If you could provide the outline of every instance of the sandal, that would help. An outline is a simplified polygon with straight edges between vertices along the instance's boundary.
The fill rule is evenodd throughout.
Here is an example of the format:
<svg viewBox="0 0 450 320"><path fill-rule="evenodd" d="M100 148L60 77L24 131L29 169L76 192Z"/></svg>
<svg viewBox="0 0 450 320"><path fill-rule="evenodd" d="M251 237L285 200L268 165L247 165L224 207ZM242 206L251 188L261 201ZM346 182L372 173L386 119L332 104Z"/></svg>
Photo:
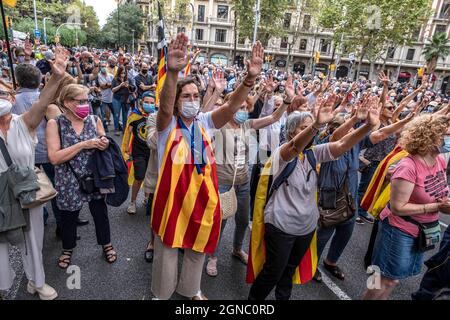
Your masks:
<svg viewBox="0 0 450 320"><path fill-rule="evenodd" d="M323 261L324 268L333 276L338 279L343 280L345 279L345 276L341 269L337 266L330 265Z"/></svg>
<svg viewBox="0 0 450 320"><path fill-rule="evenodd" d="M233 257L238 259L239 260L245 265L247 265L248 261L248 254L241 250L239 251L233 251L232 254Z"/></svg>
<svg viewBox="0 0 450 320"><path fill-rule="evenodd" d="M322 280L322 275L320 271L320 270L317 269L317 270L313 278L316 282L321 283L322 283L323 279Z"/></svg>
<svg viewBox="0 0 450 320"><path fill-rule="evenodd" d="M74 250L63 250L61 255L59 259L58 260L58 267L64 270L66 269L70 266L71 262L71 258L73 251Z"/></svg>
<svg viewBox="0 0 450 320"><path fill-rule="evenodd" d="M114 250L113 246L112 245L108 245L104 247L103 246L103 250L104 256L106 261L111 264L115 262L117 259L117 254Z"/></svg>
<svg viewBox="0 0 450 320"><path fill-rule="evenodd" d="M215 277L218 275L217 266L217 258L209 258L208 261L206 268L206 272L208 276Z"/></svg>

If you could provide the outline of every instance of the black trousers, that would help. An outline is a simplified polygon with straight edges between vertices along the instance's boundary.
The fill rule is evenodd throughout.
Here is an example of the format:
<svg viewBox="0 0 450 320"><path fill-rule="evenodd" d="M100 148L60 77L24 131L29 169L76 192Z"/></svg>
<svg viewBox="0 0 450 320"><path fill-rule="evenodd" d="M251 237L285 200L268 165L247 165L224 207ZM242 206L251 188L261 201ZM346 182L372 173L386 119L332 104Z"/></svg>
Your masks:
<svg viewBox="0 0 450 320"><path fill-rule="evenodd" d="M275 295L277 300L289 300L293 285L292 280L295 270L309 247L315 231L309 234L302 236L296 236L285 233L271 224L265 223L265 233L264 237L266 249L266 260L262 270L255 280L250 290L248 300L264 300L270 293L276 285Z"/></svg>
<svg viewBox="0 0 450 320"><path fill-rule="evenodd" d="M91 214L93 217L96 231L97 243L100 245L105 245L110 243L110 228L107 205L104 198L97 200L93 200L89 202L89 207ZM77 221L79 216L80 210L76 211L70 211L60 210L61 216L61 229L63 248L65 250L71 250L76 247L77 227Z"/></svg>

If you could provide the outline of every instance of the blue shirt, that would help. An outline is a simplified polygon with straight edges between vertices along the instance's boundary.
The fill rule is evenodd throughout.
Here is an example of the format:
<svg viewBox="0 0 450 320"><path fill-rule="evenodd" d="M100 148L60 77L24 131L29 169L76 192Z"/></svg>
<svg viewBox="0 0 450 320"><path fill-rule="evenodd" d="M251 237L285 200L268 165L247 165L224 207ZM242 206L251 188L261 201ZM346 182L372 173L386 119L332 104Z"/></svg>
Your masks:
<svg viewBox="0 0 450 320"><path fill-rule="evenodd" d="M17 92L16 96L16 100L14 104L12 109L12 113L20 115L30 110L32 104L38 100L40 94L39 89L34 89L20 88ZM35 152L35 160L36 164L41 164L49 162L45 135L47 122L44 118L39 125L36 130L38 141Z"/></svg>

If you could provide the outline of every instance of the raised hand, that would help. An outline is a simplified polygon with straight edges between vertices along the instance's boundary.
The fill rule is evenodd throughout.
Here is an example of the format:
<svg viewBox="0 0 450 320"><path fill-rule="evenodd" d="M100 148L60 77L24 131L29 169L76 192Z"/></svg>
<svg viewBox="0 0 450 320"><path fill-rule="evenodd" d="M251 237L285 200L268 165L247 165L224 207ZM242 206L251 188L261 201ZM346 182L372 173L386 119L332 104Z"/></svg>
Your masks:
<svg viewBox="0 0 450 320"><path fill-rule="evenodd" d="M378 78L383 84L383 85L387 87L389 85L390 81L389 76L388 77L389 73L389 72L388 70L388 75L384 75L386 74L382 71L381 71L378 77Z"/></svg>
<svg viewBox="0 0 450 320"><path fill-rule="evenodd" d="M167 67L169 71L178 72L182 70L186 67L190 60L190 58L187 52L188 38L185 34L181 33L177 35L176 39L172 40L169 45L168 49L167 58Z"/></svg>
<svg viewBox="0 0 450 320"><path fill-rule="evenodd" d="M356 116L359 121L364 121L367 119L369 111L369 106L367 102L358 102L358 104L356 110Z"/></svg>
<svg viewBox="0 0 450 320"><path fill-rule="evenodd" d="M29 39L26 39L24 45L24 51L25 55L29 57L30 56L32 55L32 45Z"/></svg>
<svg viewBox="0 0 450 320"><path fill-rule="evenodd" d="M254 79L260 74L262 67L264 59L264 49L262 45L258 40L253 46L252 51L252 56L249 61L248 59L246 62L247 68L247 76L251 78L252 79Z"/></svg>
<svg viewBox="0 0 450 320"><path fill-rule="evenodd" d="M213 75L210 81L214 83L213 87L215 87L215 89L221 93L224 91L227 85L227 80L226 80L224 75L224 71L220 70L213 72Z"/></svg>
<svg viewBox="0 0 450 320"><path fill-rule="evenodd" d="M295 89L293 83L293 78L290 74L285 84L285 93L288 100L291 102L295 95Z"/></svg>
<svg viewBox="0 0 450 320"><path fill-rule="evenodd" d="M54 75L59 78L61 78L65 75L66 67L69 56L69 52L59 45L55 50L55 60L53 61L49 61L51 68L53 76Z"/></svg>
<svg viewBox="0 0 450 320"><path fill-rule="evenodd" d="M368 108L369 110L367 119L369 124L373 127L379 126L380 122L380 108L379 97L375 96L373 96L368 99L368 104L367 102Z"/></svg>
<svg viewBox="0 0 450 320"><path fill-rule="evenodd" d="M318 103L318 109L316 118L315 123L315 125L320 126L322 126L328 123L334 118L333 109L334 106L337 99L337 96L334 94L330 94L327 99L323 99L322 97Z"/></svg>

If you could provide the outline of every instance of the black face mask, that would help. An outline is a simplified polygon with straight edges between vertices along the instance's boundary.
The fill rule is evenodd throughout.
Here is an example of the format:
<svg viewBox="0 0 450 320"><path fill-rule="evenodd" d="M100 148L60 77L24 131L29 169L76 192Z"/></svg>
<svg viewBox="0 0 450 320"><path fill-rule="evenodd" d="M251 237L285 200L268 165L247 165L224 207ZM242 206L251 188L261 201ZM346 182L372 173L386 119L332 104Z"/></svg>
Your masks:
<svg viewBox="0 0 450 320"><path fill-rule="evenodd" d="M149 74L148 73L148 70L142 70L142 74L145 75Z"/></svg>
<svg viewBox="0 0 450 320"><path fill-rule="evenodd" d="M110 69L111 68L115 68L115 65L113 64L109 64Z"/></svg>

